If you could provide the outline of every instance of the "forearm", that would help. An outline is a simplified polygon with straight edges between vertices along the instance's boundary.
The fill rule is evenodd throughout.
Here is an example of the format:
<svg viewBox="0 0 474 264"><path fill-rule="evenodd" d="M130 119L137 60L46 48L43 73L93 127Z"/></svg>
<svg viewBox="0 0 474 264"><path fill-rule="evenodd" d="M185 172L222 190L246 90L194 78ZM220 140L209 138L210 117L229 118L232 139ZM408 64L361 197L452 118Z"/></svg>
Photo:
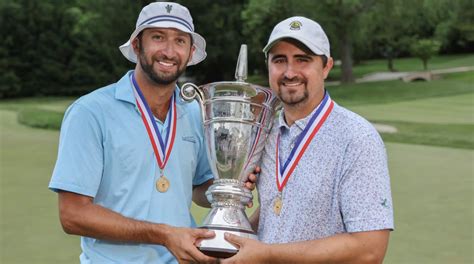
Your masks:
<svg viewBox="0 0 474 264"><path fill-rule="evenodd" d="M281 244L275 244L268 247L268 251L267 259L269 263L382 263L388 244L389 230L383 230L381 231L375 231L355 233L350 233L340 234L322 239L316 240L293 243Z"/></svg>
<svg viewBox="0 0 474 264"><path fill-rule="evenodd" d="M249 218L250 223L253 230L256 232L258 231L259 219L260 209L260 205Z"/></svg>
<svg viewBox="0 0 474 264"><path fill-rule="evenodd" d="M210 208L212 206L211 205L207 199L205 193L212 184L213 182L213 180L209 180L204 183L200 185L197 185L193 187L193 202L202 207Z"/></svg>
<svg viewBox="0 0 474 264"><path fill-rule="evenodd" d="M170 232L171 227L163 224L156 224L148 222L136 220L125 217L120 214L91 202L87 202L83 198L82 202L69 202L77 198L77 194L61 192L59 201L60 215L61 223L65 232L69 234L91 237L103 240L143 243L159 244L164 245L166 242L167 233Z"/></svg>

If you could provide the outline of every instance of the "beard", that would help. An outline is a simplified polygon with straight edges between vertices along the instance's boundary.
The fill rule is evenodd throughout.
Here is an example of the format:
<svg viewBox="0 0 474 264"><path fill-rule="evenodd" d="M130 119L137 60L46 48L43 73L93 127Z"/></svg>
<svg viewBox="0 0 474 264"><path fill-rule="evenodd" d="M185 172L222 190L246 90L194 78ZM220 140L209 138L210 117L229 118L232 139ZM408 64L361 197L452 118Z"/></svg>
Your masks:
<svg viewBox="0 0 474 264"><path fill-rule="evenodd" d="M284 83L293 82L301 82L304 86L304 90L302 91L289 92L280 88L278 91L278 96L283 103L290 106L296 106L308 100L309 96L309 94L305 80L302 80L298 78L289 79L285 78L282 78L284 79L278 81L278 86L280 87L284 85Z"/></svg>
<svg viewBox="0 0 474 264"><path fill-rule="evenodd" d="M175 72L169 73L160 72L153 70L153 66L156 60L152 56L152 62L148 63L143 46L139 40L139 51L138 58L142 69L147 76L151 80L157 84L162 85L168 85L173 83L177 81L180 76L182 75L186 68L188 62L181 64L181 60L178 58L169 58L165 55L162 55L157 58L157 60L164 60L178 64L178 68Z"/></svg>

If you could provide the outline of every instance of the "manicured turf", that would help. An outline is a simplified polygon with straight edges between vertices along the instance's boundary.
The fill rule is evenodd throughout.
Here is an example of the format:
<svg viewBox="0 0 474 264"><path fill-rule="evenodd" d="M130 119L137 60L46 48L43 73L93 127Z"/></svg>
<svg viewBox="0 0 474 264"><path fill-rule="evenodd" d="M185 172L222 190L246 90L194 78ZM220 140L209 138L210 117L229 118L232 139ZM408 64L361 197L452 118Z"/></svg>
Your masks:
<svg viewBox="0 0 474 264"><path fill-rule="evenodd" d="M467 150L387 143L395 211L396 231L392 233L388 255L385 263L472 263L472 215L473 167L474 151ZM79 251L79 241L77 237L67 235L62 232L58 219L56 194L46 189L55 160L58 132L29 128L16 123L14 112L1 110L0 117L2 121L1 146L1 220L1 263L77 263ZM208 210L195 207L193 212L199 223Z"/></svg>
<svg viewBox="0 0 474 264"><path fill-rule="evenodd" d="M474 87L472 84L474 81L474 72L468 72L466 73L459 73L447 75L442 80L435 80L428 82L415 82L407 83L400 81L360 83L327 87L332 98L336 99L338 103L344 106L364 106L372 104L383 104L401 102L423 99L442 97L466 94L474 92Z"/></svg>
<svg viewBox="0 0 474 264"><path fill-rule="evenodd" d="M386 143L388 153L394 203L396 231L391 234L391 239L385 263L473 263L473 240L472 225L473 221L474 135L474 91L472 86L473 72L447 75L443 79L427 83L414 83L406 84L399 81L392 82L359 84L329 88L331 96L339 103L371 120L394 126L399 130L398 134L383 134L384 141L409 142L414 144ZM60 115L71 102L71 98L35 98L16 100L0 101L0 263L77 263L80 250L78 237L63 234L59 223L57 208L57 196L47 188L56 157L59 131L33 128L18 124L18 113L30 109L25 122L38 121L57 124L58 120L42 121L40 117L34 115L35 111L46 113L47 117ZM193 205L192 212L199 224L208 210ZM444 145L449 147L436 147L418 144ZM463 61L461 56L452 60ZM449 64L448 60L439 61ZM467 60L472 60L472 56L468 56Z"/></svg>
<svg viewBox="0 0 474 264"><path fill-rule="evenodd" d="M439 146L460 148L469 149L474 149L474 137L473 139L474 124L433 124L389 121L380 121L380 123L393 126L398 130L397 133L381 133L382 137L385 142L394 142Z"/></svg>
<svg viewBox="0 0 474 264"><path fill-rule="evenodd" d="M59 223L57 204L57 196L47 188L56 157L59 132L32 128L17 124L16 112L1 110L0 115L1 124L0 145L0 166L1 170L0 183L0 263L77 263L80 250L78 237L64 235Z"/></svg>
<svg viewBox="0 0 474 264"><path fill-rule="evenodd" d="M393 126L399 131L396 133L382 133L383 139L387 142L401 142L417 144L474 149L474 93L469 93L453 96L439 97L384 104L347 106L348 108L374 122Z"/></svg>
<svg viewBox="0 0 474 264"><path fill-rule="evenodd" d="M385 263L467 263L473 263L472 249L473 245L473 203L472 205L474 166L473 168L474 150L465 150L390 143L387 146L394 204L396 230L392 233L387 257Z"/></svg>
<svg viewBox="0 0 474 264"><path fill-rule="evenodd" d="M428 70L444 69L453 67L472 66L474 65L474 54L464 54L460 55L440 56L433 57L428 63ZM367 74L374 72L388 72L387 61L382 59L377 60L364 61L354 66L353 71L355 78L360 78ZM416 71L423 71L423 65L420 59L414 58L399 58L394 60L394 69L399 72ZM340 67L335 66L328 77L334 80L339 79L341 74Z"/></svg>
<svg viewBox="0 0 474 264"><path fill-rule="evenodd" d="M405 121L419 123L455 124L474 124L474 92L452 96L438 97L383 104L375 104L365 105L347 106L353 111L371 120Z"/></svg>
<svg viewBox="0 0 474 264"><path fill-rule="evenodd" d="M34 107L26 107L21 109L18 113L18 122L31 127L49 129L59 130L63 117L63 113L53 110L47 110Z"/></svg>

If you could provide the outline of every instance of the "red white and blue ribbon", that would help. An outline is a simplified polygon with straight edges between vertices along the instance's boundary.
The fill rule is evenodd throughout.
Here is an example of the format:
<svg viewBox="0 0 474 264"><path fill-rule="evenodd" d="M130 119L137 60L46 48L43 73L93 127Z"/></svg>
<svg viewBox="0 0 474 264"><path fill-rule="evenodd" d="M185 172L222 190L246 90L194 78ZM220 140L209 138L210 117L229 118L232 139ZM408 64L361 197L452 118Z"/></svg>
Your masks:
<svg viewBox="0 0 474 264"><path fill-rule="evenodd" d="M142 120L145 126L153 148L157 162L161 171L163 170L169 158L174 143L176 132L176 122L177 118L176 107L176 101L174 93L171 98L167 119L170 121L166 131L165 141L159 131L152 112L146 101L144 96L140 89L138 84L135 79L134 74L132 74L132 80L134 93L138 108L141 114Z"/></svg>
<svg viewBox="0 0 474 264"><path fill-rule="evenodd" d="M330 98L328 93L326 92L325 96L313 115L311 117L305 128L297 138L295 145L283 166L280 166L281 162L279 155L280 132L277 137L276 150L276 181L279 192L283 192L282 191L304 153L307 148L333 109L334 103Z"/></svg>

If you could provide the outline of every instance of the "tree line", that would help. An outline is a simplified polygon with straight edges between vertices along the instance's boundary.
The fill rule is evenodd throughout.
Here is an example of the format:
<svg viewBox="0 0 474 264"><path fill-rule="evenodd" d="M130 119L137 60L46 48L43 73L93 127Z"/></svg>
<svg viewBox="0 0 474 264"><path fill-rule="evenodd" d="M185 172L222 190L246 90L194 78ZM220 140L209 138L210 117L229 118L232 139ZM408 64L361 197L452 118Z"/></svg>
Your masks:
<svg viewBox="0 0 474 264"><path fill-rule="evenodd" d="M249 44L249 73L253 75L265 75L265 62L262 50L274 25L287 17L297 15L306 16L319 22L329 36L332 56L341 62L342 82L353 81L352 66L366 59L387 58L387 69L394 71L393 60L398 57L413 55L418 56L426 62L430 55L438 51L444 54L474 52L474 5L472 0L319 0L286 1L282 0L176 0L189 8L193 16L196 30L206 38L208 57L202 64L188 68L186 75L200 84L216 81L233 80L236 60L240 45L244 43ZM141 8L153 1L105 0L18 0L12 1L0 0L0 30L2 38L0 49L0 98L51 95L80 95L115 81L134 65L122 57L118 47L129 38Z"/></svg>

